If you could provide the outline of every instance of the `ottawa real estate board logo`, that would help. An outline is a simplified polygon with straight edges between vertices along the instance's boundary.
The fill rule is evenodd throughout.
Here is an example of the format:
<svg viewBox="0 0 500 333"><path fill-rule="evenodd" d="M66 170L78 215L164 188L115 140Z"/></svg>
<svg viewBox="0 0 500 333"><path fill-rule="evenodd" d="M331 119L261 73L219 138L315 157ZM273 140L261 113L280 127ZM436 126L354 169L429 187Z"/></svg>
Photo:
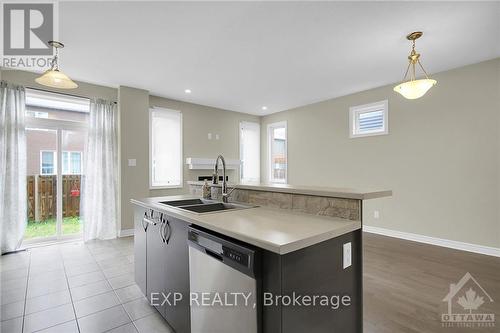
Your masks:
<svg viewBox="0 0 500 333"><path fill-rule="evenodd" d="M2 57L0 65L5 68L45 70L50 67L53 51L52 47L47 42L57 39L56 32L57 32L56 25L57 2L36 2L32 3L20 2L11 3L7 2L2 2L1 9L1 15L3 23L0 26L2 30Z"/></svg>
<svg viewBox="0 0 500 333"><path fill-rule="evenodd" d="M459 328L488 328L495 327L495 314L484 310L484 305L494 302L490 295L485 291L474 277L468 271L457 284L450 284L449 292L442 301L447 303L447 313L441 313L441 319L442 327Z"/></svg>

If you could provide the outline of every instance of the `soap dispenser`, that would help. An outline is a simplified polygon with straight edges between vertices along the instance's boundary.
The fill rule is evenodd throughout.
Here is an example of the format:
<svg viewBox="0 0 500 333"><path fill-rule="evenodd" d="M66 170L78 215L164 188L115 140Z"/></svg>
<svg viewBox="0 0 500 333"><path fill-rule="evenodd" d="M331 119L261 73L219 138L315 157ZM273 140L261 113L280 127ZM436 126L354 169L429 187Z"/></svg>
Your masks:
<svg viewBox="0 0 500 333"><path fill-rule="evenodd" d="M204 185L202 187L202 197L205 199L210 199L211 197L211 188L206 179L204 181Z"/></svg>

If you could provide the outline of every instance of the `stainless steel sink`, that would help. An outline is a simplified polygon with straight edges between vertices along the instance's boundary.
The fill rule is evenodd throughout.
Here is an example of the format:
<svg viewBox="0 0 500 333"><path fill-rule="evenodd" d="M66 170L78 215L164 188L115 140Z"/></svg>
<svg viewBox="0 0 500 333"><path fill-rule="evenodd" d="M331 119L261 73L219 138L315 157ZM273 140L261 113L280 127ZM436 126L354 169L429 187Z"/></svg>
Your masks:
<svg viewBox="0 0 500 333"><path fill-rule="evenodd" d="M197 199L184 199L182 200L164 201L159 203L181 210L187 211L193 213L199 214L203 214L219 212L231 210L245 209L257 207L258 206L239 203L225 203L213 200Z"/></svg>
<svg viewBox="0 0 500 333"><path fill-rule="evenodd" d="M184 200L164 201L159 203L175 207L185 206L192 205L196 205L208 203L210 202L208 200L196 199L182 199Z"/></svg>

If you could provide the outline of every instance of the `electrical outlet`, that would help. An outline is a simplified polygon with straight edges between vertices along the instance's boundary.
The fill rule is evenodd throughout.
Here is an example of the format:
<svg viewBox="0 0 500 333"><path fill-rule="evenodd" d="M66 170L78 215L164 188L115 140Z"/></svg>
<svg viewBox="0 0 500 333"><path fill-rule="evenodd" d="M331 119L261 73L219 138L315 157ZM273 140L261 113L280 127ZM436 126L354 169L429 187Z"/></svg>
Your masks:
<svg viewBox="0 0 500 333"><path fill-rule="evenodd" d="M374 213L374 217L375 219L379 219L380 217L380 212L377 210L375 210Z"/></svg>
<svg viewBox="0 0 500 333"><path fill-rule="evenodd" d="M343 244L343 269L345 269L351 266L352 264L352 251L351 242L350 242Z"/></svg>

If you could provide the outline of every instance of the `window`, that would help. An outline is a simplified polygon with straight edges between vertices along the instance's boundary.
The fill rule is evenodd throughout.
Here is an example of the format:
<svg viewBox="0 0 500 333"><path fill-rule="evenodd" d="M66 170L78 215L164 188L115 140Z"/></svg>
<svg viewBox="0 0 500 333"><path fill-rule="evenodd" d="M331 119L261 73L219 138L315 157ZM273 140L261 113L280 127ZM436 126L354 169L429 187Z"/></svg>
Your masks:
<svg viewBox="0 0 500 333"><path fill-rule="evenodd" d="M82 152L74 152L62 151L62 174L67 175L78 175L82 174ZM40 166L40 174L45 175L55 175L57 170L57 159L55 151L41 151Z"/></svg>
<svg viewBox="0 0 500 333"><path fill-rule="evenodd" d="M368 136L388 134L388 100L380 101L380 102L352 107L349 109L350 117L349 125L351 138Z"/></svg>
<svg viewBox="0 0 500 333"><path fill-rule="evenodd" d="M158 108L150 109L150 188L161 188L182 187L182 113L178 111Z"/></svg>
<svg viewBox="0 0 500 333"><path fill-rule="evenodd" d="M269 162L269 181L275 183L287 183L287 126L286 122L279 122L279 123L268 124L268 136Z"/></svg>
<svg viewBox="0 0 500 333"><path fill-rule="evenodd" d="M56 173L57 168L56 161L56 152L54 151L40 151L40 174L43 175L55 175Z"/></svg>
<svg viewBox="0 0 500 333"><path fill-rule="evenodd" d="M241 162L240 169L240 180L243 182L260 182L260 124L252 122L240 122L240 158Z"/></svg>
<svg viewBox="0 0 500 333"><path fill-rule="evenodd" d="M62 169L63 167L62 173L66 175L77 175L82 174L82 152L73 152L63 151L62 156Z"/></svg>

